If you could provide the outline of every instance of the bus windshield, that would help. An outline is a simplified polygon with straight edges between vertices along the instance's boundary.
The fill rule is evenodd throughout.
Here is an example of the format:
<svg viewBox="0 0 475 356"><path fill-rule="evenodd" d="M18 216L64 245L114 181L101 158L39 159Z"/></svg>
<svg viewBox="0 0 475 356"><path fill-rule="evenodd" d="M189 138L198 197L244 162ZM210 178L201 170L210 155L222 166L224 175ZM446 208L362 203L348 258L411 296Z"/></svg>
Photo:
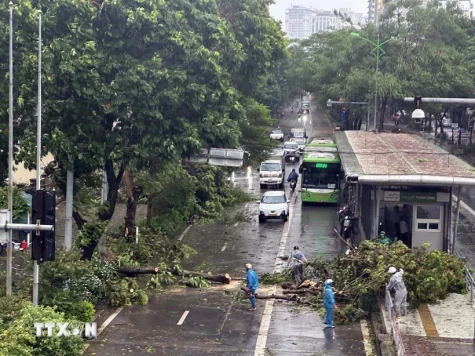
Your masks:
<svg viewBox="0 0 475 356"><path fill-rule="evenodd" d="M302 182L302 188L332 189L339 188L339 178L337 175L341 174L341 165L338 163L324 163L306 162L303 163Z"/></svg>

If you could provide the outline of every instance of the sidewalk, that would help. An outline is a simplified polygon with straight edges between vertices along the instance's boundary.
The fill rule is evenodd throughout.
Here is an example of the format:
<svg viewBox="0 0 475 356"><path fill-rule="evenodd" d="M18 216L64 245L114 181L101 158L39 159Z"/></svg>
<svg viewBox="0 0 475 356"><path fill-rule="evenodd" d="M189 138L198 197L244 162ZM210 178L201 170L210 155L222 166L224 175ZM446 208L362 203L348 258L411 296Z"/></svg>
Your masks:
<svg viewBox="0 0 475 356"><path fill-rule="evenodd" d="M423 305L417 310L410 310L407 316L398 318L399 328L406 350L406 356L418 355L445 356L455 356L470 355L474 354L475 310L470 300L470 295L450 294L446 299L434 305Z"/></svg>

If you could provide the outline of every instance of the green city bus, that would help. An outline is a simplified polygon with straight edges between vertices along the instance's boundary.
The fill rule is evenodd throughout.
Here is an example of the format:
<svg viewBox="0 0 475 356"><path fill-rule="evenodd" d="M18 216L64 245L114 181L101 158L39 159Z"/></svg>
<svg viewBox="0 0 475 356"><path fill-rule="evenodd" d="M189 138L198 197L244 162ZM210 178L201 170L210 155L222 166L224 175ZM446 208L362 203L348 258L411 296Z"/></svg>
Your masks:
<svg viewBox="0 0 475 356"><path fill-rule="evenodd" d="M336 145L333 141L327 140L315 140L305 147L302 163L300 167L301 179L301 199L303 203L320 203L335 204L339 202L340 188L341 163Z"/></svg>

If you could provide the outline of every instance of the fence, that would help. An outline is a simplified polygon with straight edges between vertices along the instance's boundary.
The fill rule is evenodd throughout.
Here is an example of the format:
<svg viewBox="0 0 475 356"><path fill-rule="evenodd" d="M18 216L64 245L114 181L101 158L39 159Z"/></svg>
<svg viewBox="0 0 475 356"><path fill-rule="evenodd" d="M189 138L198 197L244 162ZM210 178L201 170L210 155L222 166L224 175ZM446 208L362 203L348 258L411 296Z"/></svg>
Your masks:
<svg viewBox="0 0 475 356"><path fill-rule="evenodd" d="M466 287L467 293L470 293L470 300L472 304L474 303L475 295L475 279L472 275L470 271L466 266L465 269L465 273ZM463 256L459 254L457 250L455 250L455 254L460 258L466 260Z"/></svg>
<svg viewBox="0 0 475 356"><path fill-rule="evenodd" d="M396 313L394 307L393 309L393 304L391 296L389 290L386 289L385 296L385 305L390 321L391 325L391 329L396 351L397 356L405 356L406 354L405 348L400 331Z"/></svg>

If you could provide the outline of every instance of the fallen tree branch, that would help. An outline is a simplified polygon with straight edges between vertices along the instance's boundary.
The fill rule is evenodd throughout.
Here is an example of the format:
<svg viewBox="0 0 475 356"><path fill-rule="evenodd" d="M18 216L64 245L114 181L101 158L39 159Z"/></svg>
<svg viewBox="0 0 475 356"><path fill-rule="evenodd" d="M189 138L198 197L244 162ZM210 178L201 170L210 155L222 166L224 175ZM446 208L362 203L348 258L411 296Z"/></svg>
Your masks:
<svg viewBox="0 0 475 356"><path fill-rule="evenodd" d="M304 294L308 293L314 295L319 295L323 292L321 290L315 289L300 289L296 290L284 290L283 293L284 295L289 294Z"/></svg>
<svg viewBox="0 0 475 356"><path fill-rule="evenodd" d="M213 275L205 273L183 270L182 272L175 268L169 268L168 271L177 276L186 277L200 277L207 280L221 283L226 284L230 284L232 279L229 274L219 275ZM130 277L146 274L155 274L160 272L160 269L157 267L122 267L115 270L121 274Z"/></svg>
<svg viewBox="0 0 475 356"><path fill-rule="evenodd" d="M296 302L300 304L312 306L317 306L307 300L296 295L295 294L286 296L287 295L277 295L273 294L269 295L262 295L258 293L257 293L255 297L256 299L265 300L274 299L288 301ZM241 287L242 291L247 294L248 291L246 287Z"/></svg>

